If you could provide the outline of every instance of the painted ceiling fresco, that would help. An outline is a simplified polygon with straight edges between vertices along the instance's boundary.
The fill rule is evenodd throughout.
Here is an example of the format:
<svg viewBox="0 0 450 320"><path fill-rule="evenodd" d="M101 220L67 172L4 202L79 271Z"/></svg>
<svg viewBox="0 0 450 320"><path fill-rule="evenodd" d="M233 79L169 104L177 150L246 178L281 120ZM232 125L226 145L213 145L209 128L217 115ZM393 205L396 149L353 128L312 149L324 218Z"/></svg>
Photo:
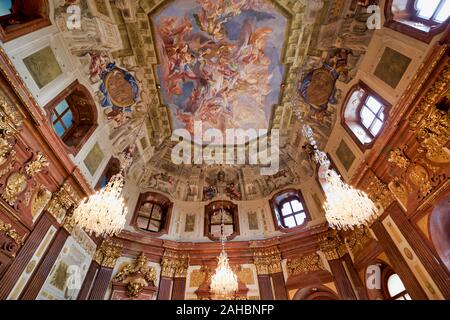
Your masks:
<svg viewBox="0 0 450 320"><path fill-rule="evenodd" d="M159 64L157 68L163 103L168 106L172 114L173 129L184 128L193 133L194 121L202 121L203 129L214 128L223 131L228 128L259 129L268 129L273 106L278 103L285 70L281 62L283 43L287 26L287 18L269 2L258 0L177 0L171 2L151 17L159 59Z"/></svg>

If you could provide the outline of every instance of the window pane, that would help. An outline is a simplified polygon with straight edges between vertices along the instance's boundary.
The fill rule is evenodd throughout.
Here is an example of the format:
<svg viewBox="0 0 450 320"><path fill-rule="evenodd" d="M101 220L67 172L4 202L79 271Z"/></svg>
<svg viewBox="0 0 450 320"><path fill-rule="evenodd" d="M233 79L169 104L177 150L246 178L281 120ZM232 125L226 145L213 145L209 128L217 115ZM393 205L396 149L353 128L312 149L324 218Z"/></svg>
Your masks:
<svg viewBox="0 0 450 320"><path fill-rule="evenodd" d="M366 104L376 115L379 112L382 106L382 104L376 100L376 99L371 96L367 99Z"/></svg>
<svg viewBox="0 0 450 320"><path fill-rule="evenodd" d="M404 298L405 296L405 300L412 300L409 294L405 294Z"/></svg>
<svg viewBox="0 0 450 320"><path fill-rule="evenodd" d="M400 278L397 274L392 274L388 279L387 283L388 291L391 297L392 297L406 290L404 286L403 283Z"/></svg>
<svg viewBox="0 0 450 320"><path fill-rule="evenodd" d="M152 214L152 219L161 220L162 212L161 207L157 205L154 205L153 211Z"/></svg>
<svg viewBox="0 0 450 320"><path fill-rule="evenodd" d="M52 115L52 123L53 123L56 121L57 117L57 116L54 112Z"/></svg>
<svg viewBox="0 0 450 320"><path fill-rule="evenodd" d="M368 108L364 106L361 110L361 120L363 125L367 128L369 128L375 118L375 114L368 109Z"/></svg>
<svg viewBox="0 0 450 320"><path fill-rule="evenodd" d="M291 201L291 203L292 207L294 211L295 212L299 212L304 210L302 203L301 204L298 200L295 200Z"/></svg>
<svg viewBox="0 0 450 320"><path fill-rule="evenodd" d="M12 13L11 12L10 10L12 6L11 0L1 0L0 3L0 16L8 15Z"/></svg>
<svg viewBox="0 0 450 320"><path fill-rule="evenodd" d="M383 122L381 122L381 121L377 119L376 121L375 119L375 121L370 129L370 132L375 136L377 136L381 129L383 124Z"/></svg>
<svg viewBox="0 0 450 320"><path fill-rule="evenodd" d="M439 10L434 20L440 23L441 23L447 20L450 14L450 0L445 0L445 2Z"/></svg>
<svg viewBox="0 0 450 320"><path fill-rule="evenodd" d="M64 100L60 102L55 108L55 109L59 115L63 114L65 110L66 110L70 107L69 106L66 100Z"/></svg>
<svg viewBox="0 0 450 320"><path fill-rule="evenodd" d="M293 216L291 216L289 217L284 219L284 223L287 228L291 228L296 226L296 224L295 220Z"/></svg>
<svg viewBox="0 0 450 320"><path fill-rule="evenodd" d="M282 211L282 215L284 216L288 215L292 213L292 210L289 202L288 202L284 204L281 210Z"/></svg>
<svg viewBox="0 0 450 320"><path fill-rule="evenodd" d="M377 116L381 121L384 121L385 117L383 110L380 110L380 111Z"/></svg>
<svg viewBox="0 0 450 320"><path fill-rule="evenodd" d="M138 216L140 217L137 218L137 226L142 229L147 229L148 219L143 217Z"/></svg>
<svg viewBox="0 0 450 320"><path fill-rule="evenodd" d="M149 230L152 231L156 232L160 231L160 227L161 223L160 221L155 220L151 219L153 220L150 220Z"/></svg>
<svg viewBox="0 0 450 320"><path fill-rule="evenodd" d="M65 130L64 128L60 122L57 122L54 126L54 128L56 132L60 137L64 135Z"/></svg>
<svg viewBox="0 0 450 320"><path fill-rule="evenodd" d="M69 110L70 111L66 112L62 118L62 120L64 123L67 129L71 128L73 123L73 116L71 111Z"/></svg>
<svg viewBox="0 0 450 320"><path fill-rule="evenodd" d="M305 213L301 213L296 215L295 214L296 224L299 226L304 224L306 217Z"/></svg>
<svg viewBox="0 0 450 320"><path fill-rule="evenodd" d="M430 19L433 15L440 2L440 0L417 0L416 4L416 8L418 11L418 16L425 19Z"/></svg>

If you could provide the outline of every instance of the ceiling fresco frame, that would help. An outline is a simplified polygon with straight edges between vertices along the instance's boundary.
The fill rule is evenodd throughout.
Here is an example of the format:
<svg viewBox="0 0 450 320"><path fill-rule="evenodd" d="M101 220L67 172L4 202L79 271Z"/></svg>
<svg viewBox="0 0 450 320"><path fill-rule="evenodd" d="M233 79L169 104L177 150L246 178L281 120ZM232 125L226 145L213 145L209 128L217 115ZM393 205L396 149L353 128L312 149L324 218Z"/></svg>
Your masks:
<svg viewBox="0 0 450 320"><path fill-rule="evenodd" d="M277 0L265 0L272 4L278 9L280 13L286 17L287 21L287 29L285 35L284 44L281 51L282 58L280 62L284 66L285 70L282 83L281 83L279 103L271 107L271 114L268 123L268 132L272 129L279 129L286 118L290 118L291 113L286 114L286 110L292 110L291 96L295 95L296 87L296 75L294 70L302 65L307 53L307 49L310 41L311 28L303 23L305 19L305 10L306 6L298 2L288 2ZM152 40L151 49L153 59L151 63L152 67L152 81L151 90L158 92L158 104L157 108L169 108L164 105L161 95L159 81L156 71L160 61L158 52L155 46L155 31L151 18L174 0L141 0L140 5L147 16L150 27L150 31ZM170 126L170 131L173 132L174 125L173 120L171 115L167 115Z"/></svg>

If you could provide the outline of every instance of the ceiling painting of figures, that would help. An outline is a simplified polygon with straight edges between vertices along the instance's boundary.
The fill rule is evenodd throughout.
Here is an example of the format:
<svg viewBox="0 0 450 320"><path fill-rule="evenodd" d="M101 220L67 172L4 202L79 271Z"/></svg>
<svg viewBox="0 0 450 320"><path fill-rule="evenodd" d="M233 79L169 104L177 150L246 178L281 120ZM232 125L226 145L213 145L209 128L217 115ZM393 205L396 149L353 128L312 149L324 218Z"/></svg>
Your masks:
<svg viewBox="0 0 450 320"><path fill-rule="evenodd" d="M151 17L159 59L157 70L161 88L161 95L163 102L171 111L173 129L185 128L193 134L195 121L202 121L202 129L215 128L224 132L227 128L258 129L268 129L273 106L279 102L285 69L282 63L283 45L286 34L288 19L268 1L256 0L174 0Z"/></svg>

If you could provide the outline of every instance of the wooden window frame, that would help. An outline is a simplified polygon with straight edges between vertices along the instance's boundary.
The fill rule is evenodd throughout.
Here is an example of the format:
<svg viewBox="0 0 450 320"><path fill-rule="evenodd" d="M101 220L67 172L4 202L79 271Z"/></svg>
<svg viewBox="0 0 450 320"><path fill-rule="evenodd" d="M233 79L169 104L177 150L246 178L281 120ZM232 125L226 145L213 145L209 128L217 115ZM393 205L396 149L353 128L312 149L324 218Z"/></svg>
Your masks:
<svg viewBox="0 0 450 320"><path fill-rule="evenodd" d="M387 121L389 116L389 112L391 108L391 104L388 102L376 92L363 82L361 81L352 87L351 87L345 99L341 109L341 124L346 131L362 151L366 151L366 150L371 148L382 133L386 126ZM361 111L367 100L370 95L374 98L384 106L383 108L384 120L379 133L375 136L366 128L362 122L361 117ZM355 109L354 113L353 113L355 117L353 122L346 118L346 112L350 99L354 92L361 90L364 90L364 96L361 100L359 104ZM363 143L356 135L350 127L352 125L359 126L366 134L372 140L367 143Z"/></svg>
<svg viewBox="0 0 450 320"><path fill-rule="evenodd" d="M5 43L12 40L41 29L51 25L51 21L49 17L49 12L50 10L48 1L43 0L39 0L42 2L44 15L29 21L16 25L17 27L12 30L7 30L1 22L15 17L15 15L11 14L0 17L0 40Z"/></svg>
<svg viewBox="0 0 450 320"><path fill-rule="evenodd" d="M226 201L218 200L219 201L214 201L205 206L204 229L204 236L208 237L211 241L218 241L221 239L213 235L210 230L211 222L211 217L213 213L223 208L224 208L231 213L233 220L233 233L227 237L227 240L231 240L240 234L239 226L239 222L238 207L237 205L230 201Z"/></svg>
<svg viewBox="0 0 450 320"><path fill-rule="evenodd" d="M450 21L450 17L445 21L441 23L433 23L429 20L418 17L415 8L415 0L409 0L407 7L407 11L411 16L410 21L423 23L431 29L427 32L406 24L399 21L394 20L394 16L392 12L392 5L394 0L387 0L385 6L385 27L389 28L426 43L430 43L433 38L439 33L444 31L448 25Z"/></svg>
<svg viewBox="0 0 450 320"><path fill-rule="evenodd" d="M69 153L76 155L98 127L98 117L96 105L91 94L90 93L87 88L82 85L76 80L61 92L44 107L47 115L47 118L55 135L67 151ZM92 115L92 119L90 119L92 123L87 131L78 143L74 146L67 145L65 141L75 132L80 123L80 112L73 106L71 101L67 101L73 115L73 123L75 124L60 137L56 132L54 128L52 119L54 110L63 100L70 99L70 96L76 92L83 94L87 102L86 108L89 108L90 114Z"/></svg>
<svg viewBox="0 0 450 320"><path fill-rule="evenodd" d="M275 228L277 230L288 233L289 232L294 232L305 229L307 226L309 221L311 221L311 216L307 205L304 197L301 190L293 189L286 189L275 194L269 201L272 213L272 216ZM288 201L293 201L291 200L297 199L303 206L305 215L305 219L303 225L298 225L294 227L288 228L290 227L285 227L284 221L280 221L282 225L280 225L275 210L279 211L280 219L283 220L283 215L282 217L281 209L282 205ZM277 202L276 198L286 193L295 193L291 195L279 202Z"/></svg>
<svg viewBox="0 0 450 320"><path fill-rule="evenodd" d="M147 236L158 237L168 233L170 224L171 216L173 208L173 202L171 202L169 198L161 194L153 192L148 192L140 194L135 210L131 224L135 229L139 233ZM162 213L162 217L161 221L164 221L161 225L160 231L157 232L149 230L145 230L139 227L137 222L139 214L139 211L142 205L148 202L160 205L164 210ZM149 196L156 198L154 202L147 200ZM151 215L148 219L150 223Z"/></svg>

